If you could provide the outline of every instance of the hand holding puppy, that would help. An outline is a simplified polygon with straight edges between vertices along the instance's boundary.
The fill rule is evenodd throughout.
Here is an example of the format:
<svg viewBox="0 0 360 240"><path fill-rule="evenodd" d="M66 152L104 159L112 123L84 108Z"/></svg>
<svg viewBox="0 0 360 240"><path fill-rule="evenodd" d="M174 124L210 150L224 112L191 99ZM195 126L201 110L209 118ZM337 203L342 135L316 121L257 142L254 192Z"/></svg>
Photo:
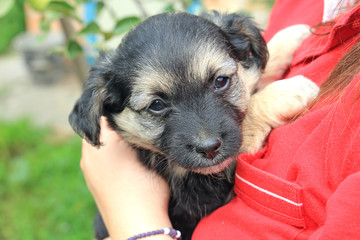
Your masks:
<svg viewBox="0 0 360 240"><path fill-rule="evenodd" d="M80 164L88 187L92 194L107 226L112 239L122 239L129 237L138 233L165 227L172 227L168 215L169 187L165 181L138 161L136 151L120 138L118 134L109 128L105 118L101 118L101 141L104 145L100 148L95 147L83 140L82 155ZM163 236L165 240L167 236Z"/></svg>

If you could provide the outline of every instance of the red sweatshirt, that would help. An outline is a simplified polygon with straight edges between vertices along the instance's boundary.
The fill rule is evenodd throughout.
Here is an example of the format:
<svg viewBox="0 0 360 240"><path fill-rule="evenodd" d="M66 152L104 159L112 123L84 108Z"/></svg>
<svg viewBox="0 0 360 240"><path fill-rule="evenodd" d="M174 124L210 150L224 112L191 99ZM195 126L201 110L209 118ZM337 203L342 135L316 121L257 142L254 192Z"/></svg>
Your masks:
<svg viewBox="0 0 360 240"><path fill-rule="evenodd" d="M283 239L360 239L360 102L359 93L360 73L352 81L341 100L321 107L316 107L310 112L292 123L273 130L269 137L267 145L255 155L241 154L237 162L235 190L236 195L232 201L201 221L193 234L193 239L212 239L216 240L237 239L268 239L272 240ZM335 25L321 28L315 31L330 34L312 35L306 39L295 55L290 71L285 78L301 74L311 79L319 85L327 78L330 72L345 52L347 52L355 42L360 40L360 5L347 13L338 17ZM297 23L305 23L313 25L321 21L322 11L322 1L301 0L303 1L279 0L274 8L269 27L265 35L268 40L279 29Z"/></svg>

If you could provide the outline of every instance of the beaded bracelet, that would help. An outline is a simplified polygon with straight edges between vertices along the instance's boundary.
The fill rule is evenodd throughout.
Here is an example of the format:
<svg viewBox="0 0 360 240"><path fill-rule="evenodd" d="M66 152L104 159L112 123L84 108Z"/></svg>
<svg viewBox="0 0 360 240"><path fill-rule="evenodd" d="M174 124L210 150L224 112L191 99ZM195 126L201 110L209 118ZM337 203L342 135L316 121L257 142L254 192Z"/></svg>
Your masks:
<svg viewBox="0 0 360 240"><path fill-rule="evenodd" d="M139 234L131 237L126 240L134 240L143 238L156 235L163 234L169 235L170 237L174 239L181 240L181 232L172 228L165 228L157 230L156 230L144 233Z"/></svg>

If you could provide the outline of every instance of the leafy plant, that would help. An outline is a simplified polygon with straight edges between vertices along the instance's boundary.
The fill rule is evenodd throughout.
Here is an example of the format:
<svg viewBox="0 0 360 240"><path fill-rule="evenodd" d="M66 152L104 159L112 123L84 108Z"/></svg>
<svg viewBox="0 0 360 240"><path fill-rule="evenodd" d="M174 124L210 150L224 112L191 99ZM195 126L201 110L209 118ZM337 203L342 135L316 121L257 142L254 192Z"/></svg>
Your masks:
<svg viewBox="0 0 360 240"><path fill-rule="evenodd" d="M55 50L56 51L64 52L68 58L72 59L78 56L78 54L82 53L84 49L84 42L82 38L83 36L91 34L96 34L106 41L113 37L124 33L141 21L141 18L137 16L132 16L120 19L117 19L113 14L114 28L108 31L102 30L96 19L87 23L85 23L79 13L79 9L83 7L85 3L90 1L80 0L70 0L64 1L50 0L35 0L39 1L46 2L46 4L39 7L34 4L34 0L27 0L28 3L40 11L43 15L40 25L42 31L46 33L50 31L50 24L54 21L60 19L65 19L69 21L60 21L64 29L70 29L70 31L65 31L67 39L66 45ZM96 15L97 15L109 8L105 1L93 1L96 5ZM79 26L76 31L73 25Z"/></svg>
<svg viewBox="0 0 360 240"><path fill-rule="evenodd" d="M83 84L87 77L88 66L83 55L85 51L88 62L92 64L98 49L103 50L106 46L105 42L113 37L122 35L128 31L134 26L145 18L149 16L142 3L143 0L132 0L140 10L141 16L132 15L120 18L116 15L108 1L104 0L66 0L62 1L58 0L0 0L0 14L5 14L16 1L24 1L34 9L40 13L42 17L39 25L45 35L51 31L50 27L52 22L59 20L66 38L66 42L64 46L53 47L50 52L57 53L62 53L68 58L73 60L74 69L80 83ZM194 0L157 0L163 2L165 6L164 11L184 10ZM102 14L106 14L112 17L113 24L113 28L109 30L105 30L100 26L98 16ZM89 5L96 5L94 18L85 22L81 13L84 7ZM85 35L87 39L94 39L96 35L96 44L91 40L86 42Z"/></svg>
<svg viewBox="0 0 360 240"><path fill-rule="evenodd" d="M95 215L96 208L91 196L86 187L79 165L81 144L80 137L61 139L49 130L32 126L29 120L20 120L13 123L0 121L0 194L0 240L21 239L38 240L45 239L91 239L93 234L92 220Z"/></svg>
<svg viewBox="0 0 360 240"><path fill-rule="evenodd" d="M116 36L124 34L141 21L148 15L140 0L134 1L142 14L142 16L135 16L135 15L118 18L109 5L105 0L101 1L91 0L67 0L63 1L53 0L26 0L32 7L42 13L43 15L40 25L41 29L46 33L50 30L50 24L54 21L60 19L66 19L71 21L61 21L64 29L70 27L72 30L66 33L67 37L67 42L65 47L55 49L55 51L65 52L66 56L72 59L82 53L85 47L84 44L83 37L90 34L95 34L104 41L106 41ZM96 16L99 16L103 12L105 12L112 17L113 25L112 29L105 31L99 24L97 18L89 22L85 23L79 13L79 9L89 2L96 4ZM184 8L191 4L192 0L173 1L167 0L168 2L165 6L164 11L173 11L180 8ZM76 31L71 25L75 25L79 26ZM102 46L99 43L97 47Z"/></svg>
<svg viewBox="0 0 360 240"><path fill-rule="evenodd" d="M12 39L18 34L25 30L25 20L24 13L22 9L23 4L25 0L0 0L0 26L2 26L0 29L0 53L5 52L11 43Z"/></svg>

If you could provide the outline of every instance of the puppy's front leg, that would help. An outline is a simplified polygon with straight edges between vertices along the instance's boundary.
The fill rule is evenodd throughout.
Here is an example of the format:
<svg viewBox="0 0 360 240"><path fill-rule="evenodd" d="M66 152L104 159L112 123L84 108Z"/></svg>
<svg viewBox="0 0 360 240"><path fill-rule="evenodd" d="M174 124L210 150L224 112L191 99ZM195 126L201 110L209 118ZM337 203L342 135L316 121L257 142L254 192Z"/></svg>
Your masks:
<svg viewBox="0 0 360 240"><path fill-rule="evenodd" d="M297 24L286 28L282 30L275 34L273 38L267 43L269 54L269 59L265 69L258 83L257 89L262 89L269 84L276 80L282 79L285 73L291 64L294 54L297 49L305 38L310 35L310 26L302 24Z"/></svg>
<svg viewBox="0 0 360 240"><path fill-rule="evenodd" d="M280 126L284 124L292 117L305 107L317 96L319 89L317 85L310 80L300 75L289 79L281 80L272 83L259 92L255 94L251 97L249 108L247 113L243 122L243 143L241 147L241 152L248 152L253 153L261 149L264 141L272 129Z"/></svg>

